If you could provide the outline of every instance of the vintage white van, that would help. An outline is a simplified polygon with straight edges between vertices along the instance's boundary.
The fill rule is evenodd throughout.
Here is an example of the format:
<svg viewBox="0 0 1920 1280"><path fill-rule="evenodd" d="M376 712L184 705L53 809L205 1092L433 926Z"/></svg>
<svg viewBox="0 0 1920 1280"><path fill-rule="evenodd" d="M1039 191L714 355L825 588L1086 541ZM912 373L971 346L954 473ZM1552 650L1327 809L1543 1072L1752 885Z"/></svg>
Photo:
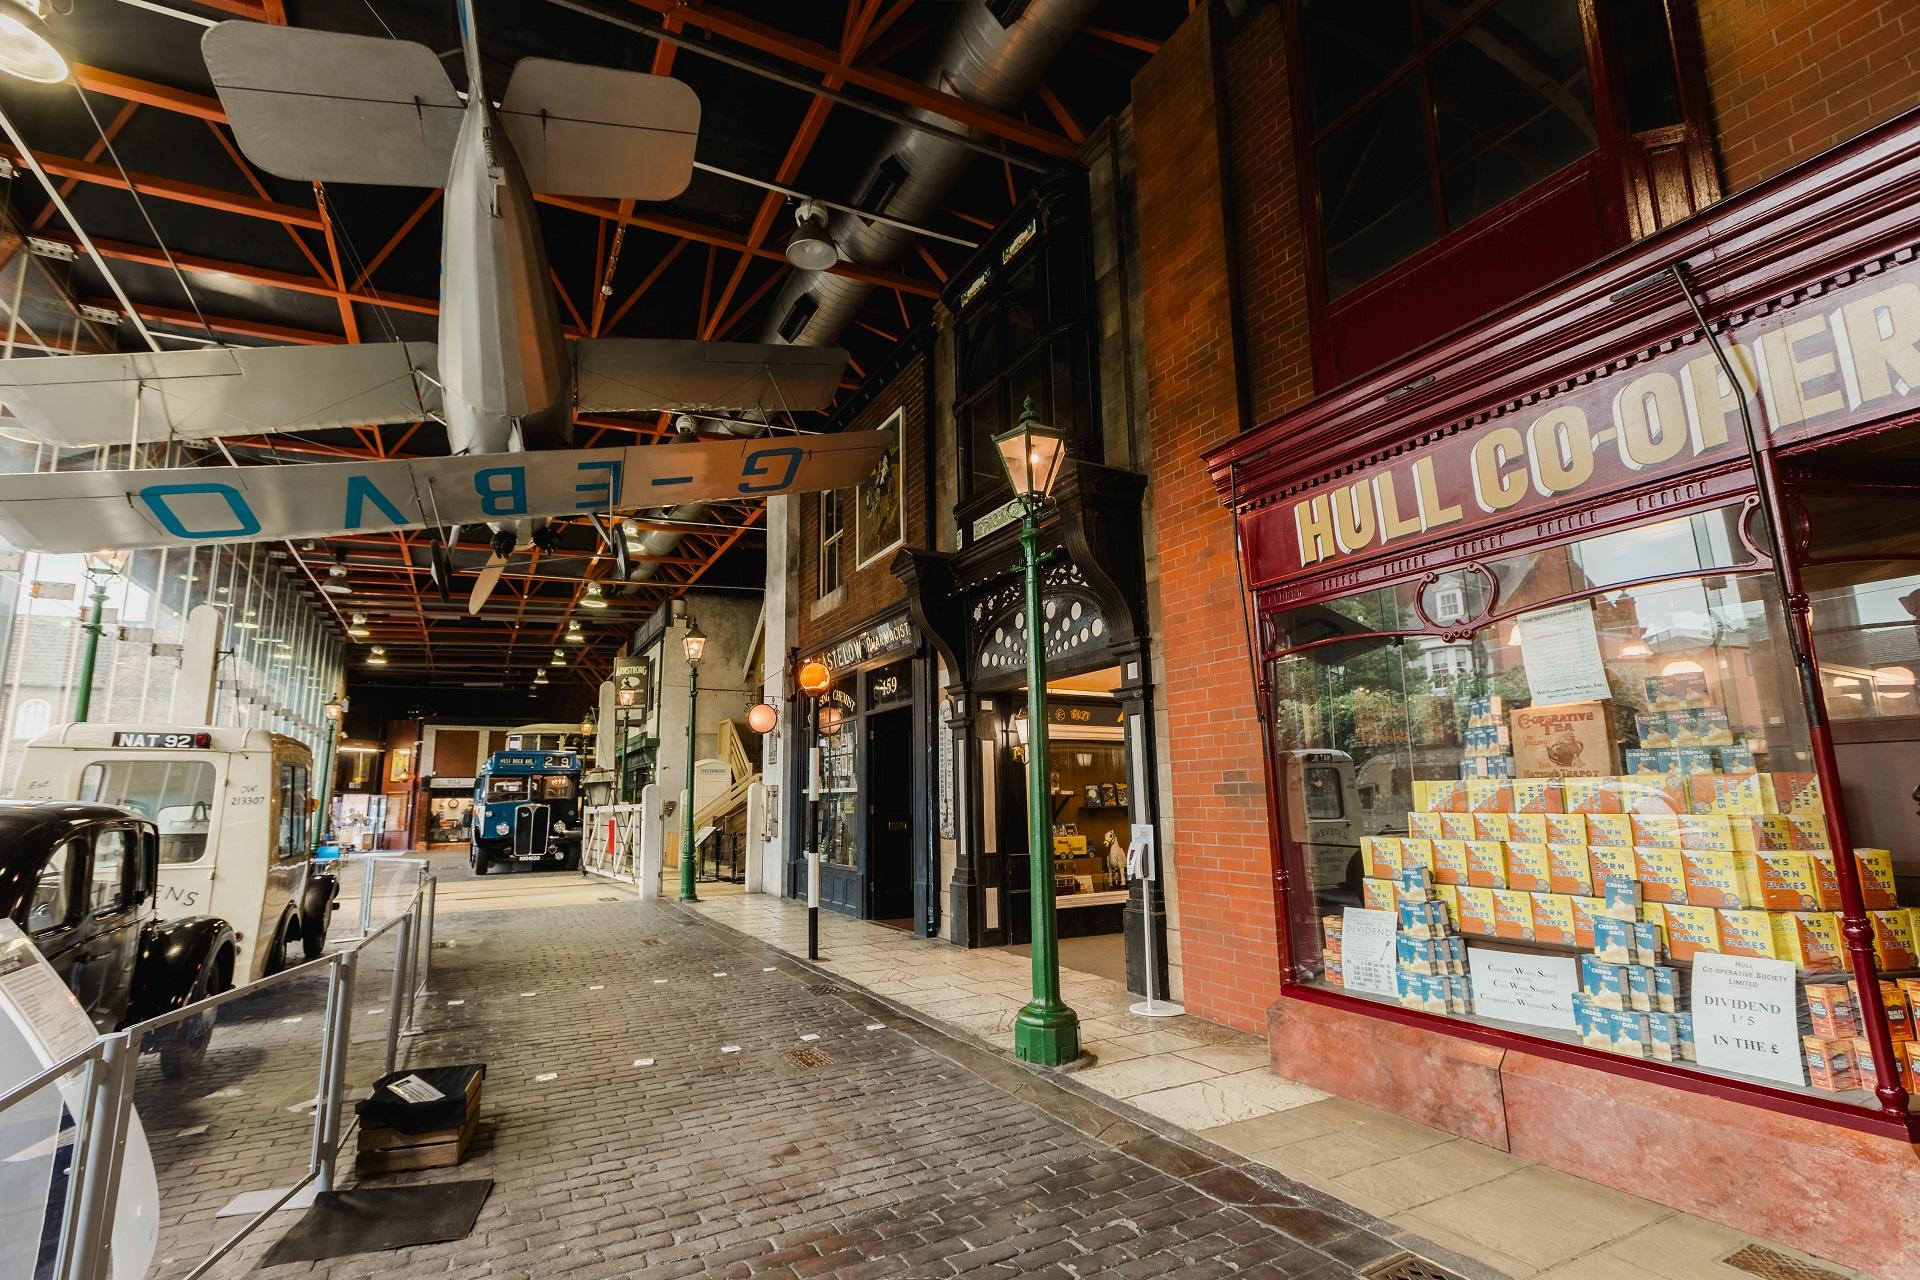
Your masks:
<svg viewBox="0 0 1920 1280"><path fill-rule="evenodd" d="M160 847L157 906L163 917L214 915L232 923L238 943L236 982L253 980L284 968L294 947L308 958L320 955L338 895L337 877L312 861L312 763L309 748L292 738L264 730L227 727L78 723L52 727L28 745L15 792L27 800L70 800L115 805L131 810L157 824Z"/></svg>

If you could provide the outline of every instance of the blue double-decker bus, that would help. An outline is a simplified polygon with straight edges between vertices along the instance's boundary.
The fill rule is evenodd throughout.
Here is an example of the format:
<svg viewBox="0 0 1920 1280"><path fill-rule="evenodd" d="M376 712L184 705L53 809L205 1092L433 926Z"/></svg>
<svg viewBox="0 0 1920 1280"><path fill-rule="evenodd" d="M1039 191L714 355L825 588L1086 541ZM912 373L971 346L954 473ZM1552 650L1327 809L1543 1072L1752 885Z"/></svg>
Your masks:
<svg viewBox="0 0 1920 1280"><path fill-rule="evenodd" d="M582 829L580 806L580 756L572 751L505 751L492 754L476 779L469 862L477 875L488 874L495 860L531 863L552 863L565 870L579 866Z"/></svg>

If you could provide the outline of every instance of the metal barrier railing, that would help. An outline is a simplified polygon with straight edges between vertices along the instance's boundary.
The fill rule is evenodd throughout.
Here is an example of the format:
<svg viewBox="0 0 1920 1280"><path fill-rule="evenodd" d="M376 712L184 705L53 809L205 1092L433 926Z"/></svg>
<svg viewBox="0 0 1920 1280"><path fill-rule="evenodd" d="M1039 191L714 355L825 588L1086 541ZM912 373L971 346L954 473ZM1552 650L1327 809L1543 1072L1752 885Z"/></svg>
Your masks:
<svg viewBox="0 0 1920 1280"><path fill-rule="evenodd" d="M89 1045L0 1094L0 1117L79 1070L85 1070L75 1105L68 1105L75 1128L67 1180L68 1198L60 1213L60 1234L49 1280L108 1280L111 1268L109 1254L142 1043L155 1033L272 989L324 972L326 987L318 1079L306 1173L266 1208L248 1218L181 1278L197 1280L304 1189L333 1190L343 1137L347 1061L351 1039L356 980L364 957L375 942L397 930L392 977L388 985L383 1055L386 1073L395 1070L401 1037L419 1034L418 997L425 993L430 960L437 879L428 874L406 902L405 908L343 949L98 1038Z"/></svg>
<svg viewBox="0 0 1920 1280"><path fill-rule="evenodd" d="M341 940L364 939L371 933L381 903L401 903L425 884L430 874L428 860L377 853L349 853L320 865L332 869L340 881L342 915L348 914L345 908L352 908L353 924L351 933L337 935Z"/></svg>

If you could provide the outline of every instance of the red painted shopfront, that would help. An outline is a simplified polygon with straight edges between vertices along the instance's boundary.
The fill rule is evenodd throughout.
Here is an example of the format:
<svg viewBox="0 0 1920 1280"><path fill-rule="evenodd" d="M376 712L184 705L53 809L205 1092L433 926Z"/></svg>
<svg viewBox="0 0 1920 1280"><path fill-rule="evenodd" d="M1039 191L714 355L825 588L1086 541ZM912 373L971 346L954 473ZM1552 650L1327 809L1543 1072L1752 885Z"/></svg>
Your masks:
<svg viewBox="0 0 1920 1280"><path fill-rule="evenodd" d="M1920 965L1920 170L1920 116L1911 114L1602 260L1569 280L1212 451L1206 464L1236 520L1266 744L1282 996L1269 1014L1275 1071L1582 1175L1884 1274L1920 1274L1920 1171L1908 1085Z"/></svg>

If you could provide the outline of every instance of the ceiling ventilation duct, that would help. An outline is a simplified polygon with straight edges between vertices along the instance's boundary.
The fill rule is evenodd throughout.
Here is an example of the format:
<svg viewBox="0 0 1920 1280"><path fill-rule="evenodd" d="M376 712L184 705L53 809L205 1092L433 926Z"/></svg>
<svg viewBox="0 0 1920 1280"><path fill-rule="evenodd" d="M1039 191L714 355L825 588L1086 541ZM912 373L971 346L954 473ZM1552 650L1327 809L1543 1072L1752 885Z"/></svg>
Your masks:
<svg viewBox="0 0 1920 1280"><path fill-rule="evenodd" d="M1007 110L1026 97L1060 50L1096 9L1098 0L1030 0L1024 5L997 4L1000 11L1019 10L1007 26L986 3L971 0L958 6L940 55L925 82L982 106ZM975 154L966 147L922 131L901 127L895 131L851 203L908 223L924 223L939 209ZM834 342L862 307L873 285L827 271L795 270L773 303L763 341L825 346ZM915 234L903 227L835 211L820 225L804 225L795 234L809 234L833 244L842 260L875 267L888 265L904 253ZM658 530L644 534L635 550L649 556L667 555L683 536L678 532ZM689 503L670 512L668 519L690 522L705 517L706 507ZM764 425L739 421L728 428L738 435L758 434ZM642 561L635 566L636 579L652 577L659 561ZM949 122L927 111L922 117L946 126Z"/></svg>

